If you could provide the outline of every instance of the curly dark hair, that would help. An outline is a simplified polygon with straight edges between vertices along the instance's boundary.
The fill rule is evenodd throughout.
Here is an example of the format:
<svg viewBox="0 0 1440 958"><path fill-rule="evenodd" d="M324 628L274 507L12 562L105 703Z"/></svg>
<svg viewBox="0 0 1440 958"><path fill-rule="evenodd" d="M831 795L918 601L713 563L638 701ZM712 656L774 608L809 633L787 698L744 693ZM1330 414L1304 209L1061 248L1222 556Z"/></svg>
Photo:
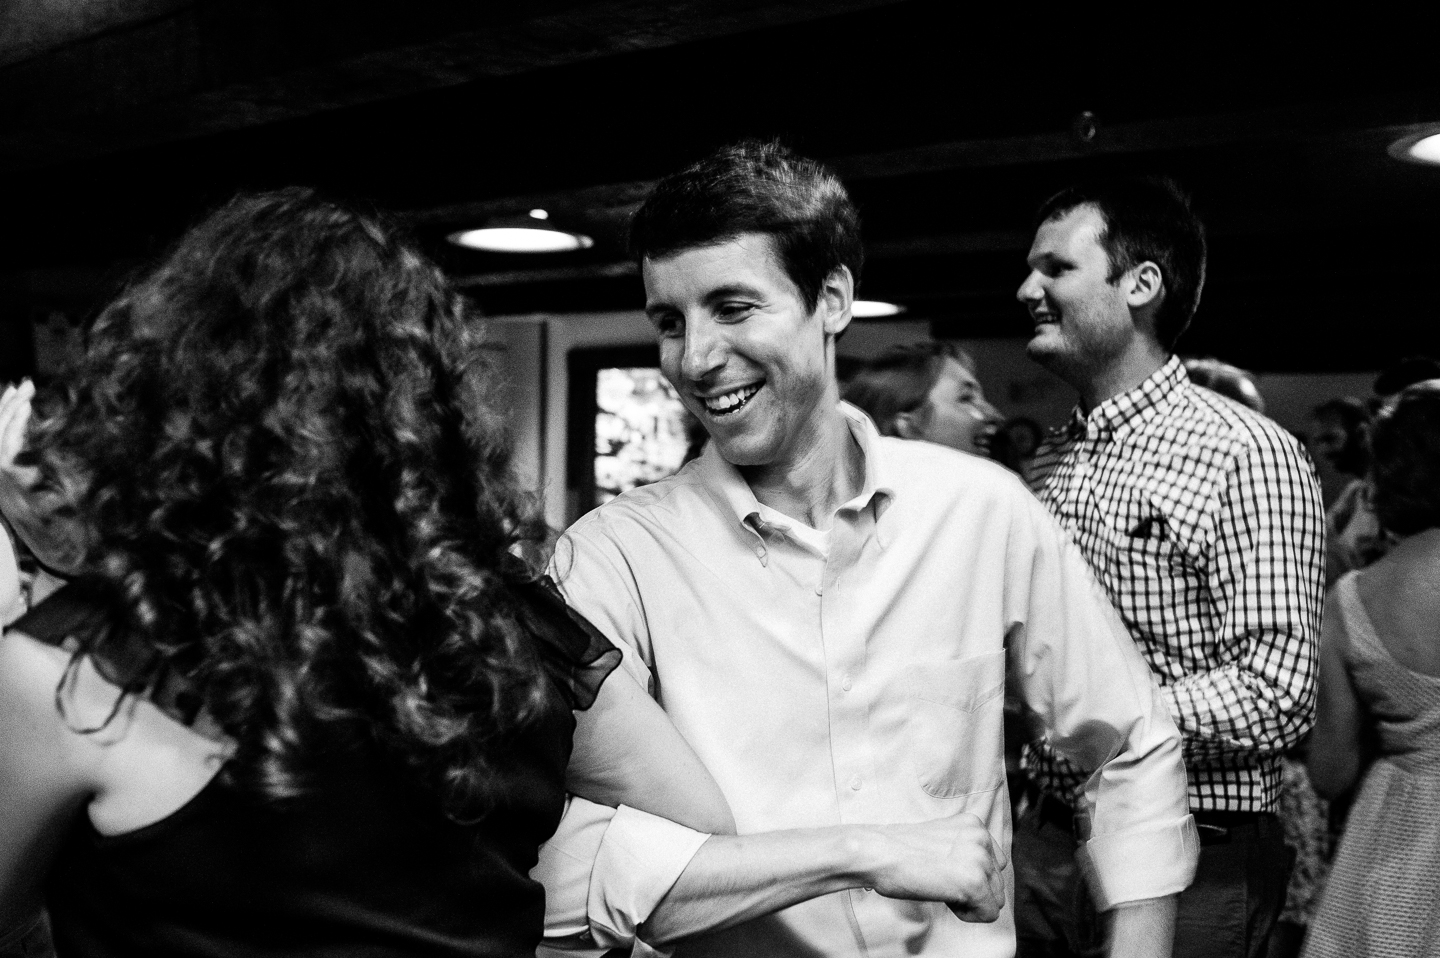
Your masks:
<svg viewBox="0 0 1440 958"><path fill-rule="evenodd" d="M1404 388L1381 409L1370 433L1372 497L1375 513L1385 528L1401 535L1409 535L1440 526L1440 379L1430 379Z"/></svg>
<svg viewBox="0 0 1440 958"><path fill-rule="evenodd" d="M515 734L557 706L512 589L536 578L512 550L542 528L511 477L509 448L463 304L432 264L378 218L290 189L236 198L187 233L157 267L132 283L95 321L86 351L57 409L38 422L32 436L47 496L85 529L83 577L114 605L117 622L155 652L144 676L178 673L199 693L204 710L238 745L225 774L273 801L302 793L320 735L367 736L411 764L457 819L479 818L487 808L495 758Z"/></svg>

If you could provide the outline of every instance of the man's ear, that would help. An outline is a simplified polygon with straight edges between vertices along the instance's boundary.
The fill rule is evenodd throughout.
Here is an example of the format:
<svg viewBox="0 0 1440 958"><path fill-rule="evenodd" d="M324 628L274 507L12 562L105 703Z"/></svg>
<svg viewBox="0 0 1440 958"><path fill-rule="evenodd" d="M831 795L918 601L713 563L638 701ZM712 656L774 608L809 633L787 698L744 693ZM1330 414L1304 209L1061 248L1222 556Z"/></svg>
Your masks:
<svg viewBox="0 0 1440 958"><path fill-rule="evenodd" d="M817 311L821 316L824 332L829 335L837 336L845 330L852 318L852 307L854 299L854 279L848 268L842 265L833 270L822 285L817 304Z"/></svg>
<svg viewBox="0 0 1440 958"><path fill-rule="evenodd" d="M894 417L893 426L895 432L900 438L911 439L917 438L920 430L913 412L901 412Z"/></svg>
<svg viewBox="0 0 1440 958"><path fill-rule="evenodd" d="M1158 265L1150 261L1145 261L1128 271L1125 278L1127 303L1132 310L1158 306L1165 293L1163 277Z"/></svg>

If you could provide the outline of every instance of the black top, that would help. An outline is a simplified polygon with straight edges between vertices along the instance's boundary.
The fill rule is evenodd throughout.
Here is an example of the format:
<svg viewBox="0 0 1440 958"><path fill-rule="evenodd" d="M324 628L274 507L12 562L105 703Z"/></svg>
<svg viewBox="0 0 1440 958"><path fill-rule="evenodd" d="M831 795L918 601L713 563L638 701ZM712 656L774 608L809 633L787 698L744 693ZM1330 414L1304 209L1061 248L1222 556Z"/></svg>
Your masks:
<svg viewBox="0 0 1440 958"><path fill-rule="evenodd" d="M533 956L543 928L544 890L527 876L541 844L551 836L560 818L574 720L568 709L556 709L514 740L491 809L478 824L456 824L409 769L374 745L348 745L316 759L316 789L295 801L272 805L230 786L219 775L179 811L154 824L115 837L98 835L83 809L78 813L49 877L47 897L56 949L61 958L128 956L362 956ZM565 605L548 583L526 590L526 618L556 690L572 708L588 707L601 683L619 661L619 651ZM107 617L74 586L62 589L13 626L39 640L57 645L84 629L106 628ZM96 663L115 684L128 689L145 654L112 639L105 644L121 651ZM188 710L180 681L152 686L152 697L177 718Z"/></svg>

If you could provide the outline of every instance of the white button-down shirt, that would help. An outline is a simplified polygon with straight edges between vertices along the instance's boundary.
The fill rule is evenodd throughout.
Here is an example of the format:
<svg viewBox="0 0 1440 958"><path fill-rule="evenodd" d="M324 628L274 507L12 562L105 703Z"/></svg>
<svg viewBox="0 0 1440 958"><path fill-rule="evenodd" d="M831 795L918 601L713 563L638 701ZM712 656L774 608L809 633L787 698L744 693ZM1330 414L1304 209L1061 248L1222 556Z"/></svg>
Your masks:
<svg viewBox="0 0 1440 958"><path fill-rule="evenodd" d="M1008 646L1027 702L1046 720L1056 747L1099 771L1090 783L1093 834L1083 853L1105 905L1175 893L1190 882L1197 844L1187 810L1179 738L1145 664L1067 536L1015 476L987 461L927 443L881 438L863 413L841 405L866 462L862 492L838 509L826 537L760 505L737 470L711 450L676 476L622 496L582 518L562 538L552 569L570 603L626 649L626 666L646 684L719 782L742 833L853 823L913 822L968 810L987 823L996 841L1008 848L1010 826L1000 731ZM1009 902L995 924L963 924L941 905L893 900L858 890L828 896L683 946L682 955L1011 955L1015 936ZM632 899L648 855L638 831L615 829L636 845L606 859L627 862L624 875L601 866L579 873L593 901ZM675 854L657 849L650 859L679 875Z"/></svg>

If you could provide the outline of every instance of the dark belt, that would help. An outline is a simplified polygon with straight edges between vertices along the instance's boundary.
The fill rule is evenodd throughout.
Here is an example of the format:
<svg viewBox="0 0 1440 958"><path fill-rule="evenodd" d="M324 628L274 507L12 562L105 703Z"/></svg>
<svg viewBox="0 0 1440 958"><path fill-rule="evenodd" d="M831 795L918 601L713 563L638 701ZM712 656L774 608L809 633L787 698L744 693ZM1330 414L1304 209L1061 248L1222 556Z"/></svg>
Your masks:
<svg viewBox="0 0 1440 958"><path fill-rule="evenodd" d="M1196 810L1192 811L1201 845L1215 845L1281 834L1281 827L1275 815L1270 813ZM1041 822L1068 832L1078 840L1084 840L1083 821L1068 804L1044 792L1033 790L1027 796Z"/></svg>

